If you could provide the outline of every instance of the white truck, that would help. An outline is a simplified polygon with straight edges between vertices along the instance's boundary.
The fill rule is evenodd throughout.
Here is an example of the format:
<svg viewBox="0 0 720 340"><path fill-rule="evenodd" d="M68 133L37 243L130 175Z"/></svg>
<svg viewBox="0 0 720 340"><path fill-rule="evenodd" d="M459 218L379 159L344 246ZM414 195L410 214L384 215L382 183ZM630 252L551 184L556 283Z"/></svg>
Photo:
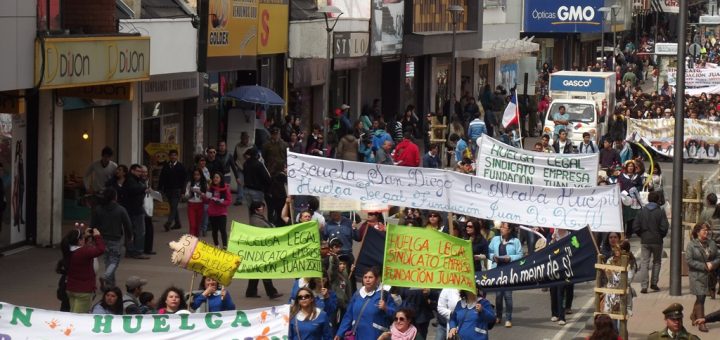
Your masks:
<svg viewBox="0 0 720 340"><path fill-rule="evenodd" d="M559 106L564 106L570 117L567 131L568 137L576 147L581 140L584 132L589 132L592 140L599 144L600 137L607 133L607 119L612 116L615 105L616 74L612 72L594 72L560 71L551 74L549 84L549 95L552 100L547 111L543 130L543 134L548 134L552 141L555 125L552 116L559 111Z"/></svg>

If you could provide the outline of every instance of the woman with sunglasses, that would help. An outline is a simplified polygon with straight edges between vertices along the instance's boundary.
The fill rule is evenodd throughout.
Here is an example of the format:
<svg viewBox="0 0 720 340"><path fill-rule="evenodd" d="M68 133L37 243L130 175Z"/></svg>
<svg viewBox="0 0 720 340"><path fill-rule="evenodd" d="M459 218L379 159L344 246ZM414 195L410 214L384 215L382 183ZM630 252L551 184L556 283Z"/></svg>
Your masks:
<svg viewBox="0 0 720 340"><path fill-rule="evenodd" d="M327 314L319 308L316 307L314 294L309 288L305 287L299 289L290 310L289 340L302 340L309 339L332 340L332 331L329 318Z"/></svg>
<svg viewBox="0 0 720 340"><path fill-rule="evenodd" d="M516 231L515 226L502 221L500 228L500 235L493 238L489 245L489 256L491 260L490 269L506 265L513 261L520 260L523 256L523 252L521 244L516 235ZM503 301L506 306L506 318L505 327L509 328L512 327L512 312L513 308L512 291L499 290L496 294L496 299L495 304L498 318L495 323L500 323L503 309Z"/></svg>
<svg viewBox="0 0 720 340"><path fill-rule="evenodd" d="M315 306L326 312L327 315L334 316L337 310L337 305L338 305L336 293L330 289L328 289L329 285L327 281L327 277L321 278L302 278L296 279L291 290L291 296L289 300L289 304L294 304L297 293L300 289L306 288L313 292ZM326 284L320 284L324 282Z"/></svg>
<svg viewBox="0 0 720 340"><path fill-rule="evenodd" d="M384 332L377 340L411 340L418 339L418 331L414 324L414 313L412 309L406 308L402 308L396 312L394 321L389 332Z"/></svg>
<svg viewBox="0 0 720 340"><path fill-rule="evenodd" d="M446 234L449 233L449 228L443 224L443 222L442 218L438 212L433 211L428 214L428 222L426 226L427 229L431 229L446 233Z"/></svg>
<svg viewBox="0 0 720 340"><path fill-rule="evenodd" d="M448 339L458 335L462 339L475 339L482 340L489 339L488 332L496 317L495 309L480 291L475 292L461 291L460 294L461 299L457 304L451 314L448 323Z"/></svg>
<svg viewBox="0 0 720 340"><path fill-rule="evenodd" d="M349 335L353 336L357 339L376 339L383 333L387 331L389 326L388 321L395 314L396 308L395 302L390 296L389 292L385 291L379 286L380 280L380 270L376 267L370 267L363 272L363 286L354 294L349 303L345 314L336 333L335 340L340 340Z"/></svg>
<svg viewBox="0 0 720 340"><path fill-rule="evenodd" d="M486 269L486 263L488 252L488 242L480 233L480 226L481 222L475 218L470 218L465 225L465 231L466 239L471 241L472 251L475 270L478 271Z"/></svg>

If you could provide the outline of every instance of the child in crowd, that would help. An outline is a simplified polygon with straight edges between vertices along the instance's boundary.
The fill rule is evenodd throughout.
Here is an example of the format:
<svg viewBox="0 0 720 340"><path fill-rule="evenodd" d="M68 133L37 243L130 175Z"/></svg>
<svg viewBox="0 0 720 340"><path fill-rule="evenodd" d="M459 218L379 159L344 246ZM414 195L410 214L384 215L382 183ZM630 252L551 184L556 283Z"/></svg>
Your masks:
<svg viewBox="0 0 720 340"><path fill-rule="evenodd" d="M140 303L140 314L157 314L156 304L153 293L147 292L142 292L138 299Z"/></svg>

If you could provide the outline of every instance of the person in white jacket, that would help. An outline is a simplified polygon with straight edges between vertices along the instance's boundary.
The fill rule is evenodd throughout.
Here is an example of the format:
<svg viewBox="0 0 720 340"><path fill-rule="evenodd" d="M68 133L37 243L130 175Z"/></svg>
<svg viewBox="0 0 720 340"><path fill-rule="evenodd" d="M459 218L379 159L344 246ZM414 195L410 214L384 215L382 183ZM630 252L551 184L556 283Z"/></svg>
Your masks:
<svg viewBox="0 0 720 340"><path fill-rule="evenodd" d="M453 289L447 288L441 290L437 303L437 313L438 311L437 319L436 340L443 340L447 339L447 324L451 313L460 300L460 293L458 289Z"/></svg>

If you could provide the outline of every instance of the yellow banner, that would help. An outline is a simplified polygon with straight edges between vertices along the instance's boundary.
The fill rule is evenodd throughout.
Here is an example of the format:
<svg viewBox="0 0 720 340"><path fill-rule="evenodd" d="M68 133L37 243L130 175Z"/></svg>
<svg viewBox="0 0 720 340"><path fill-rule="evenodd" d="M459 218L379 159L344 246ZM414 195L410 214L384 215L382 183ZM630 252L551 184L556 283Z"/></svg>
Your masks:
<svg viewBox="0 0 720 340"><path fill-rule="evenodd" d="M36 43L35 83L42 81L40 88L47 89L83 86L119 83L123 82L147 80L150 74L150 37L129 36L131 37L92 37L70 38L46 38L44 44Z"/></svg>
<svg viewBox="0 0 720 340"><path fill-rule="evenodd" d="M258 13L258 25L257 54L260 55L286 53L288 50L288 34L289 12L287 0L259 0Z"/></svg>
<svg viewBox="0 0 720 340"><path fill-rule="evenodd" d="M209 9L209 17L207 57L220 57L251 56L256 55L256 50L258 7L258 0L210 0Z"/></svg>

